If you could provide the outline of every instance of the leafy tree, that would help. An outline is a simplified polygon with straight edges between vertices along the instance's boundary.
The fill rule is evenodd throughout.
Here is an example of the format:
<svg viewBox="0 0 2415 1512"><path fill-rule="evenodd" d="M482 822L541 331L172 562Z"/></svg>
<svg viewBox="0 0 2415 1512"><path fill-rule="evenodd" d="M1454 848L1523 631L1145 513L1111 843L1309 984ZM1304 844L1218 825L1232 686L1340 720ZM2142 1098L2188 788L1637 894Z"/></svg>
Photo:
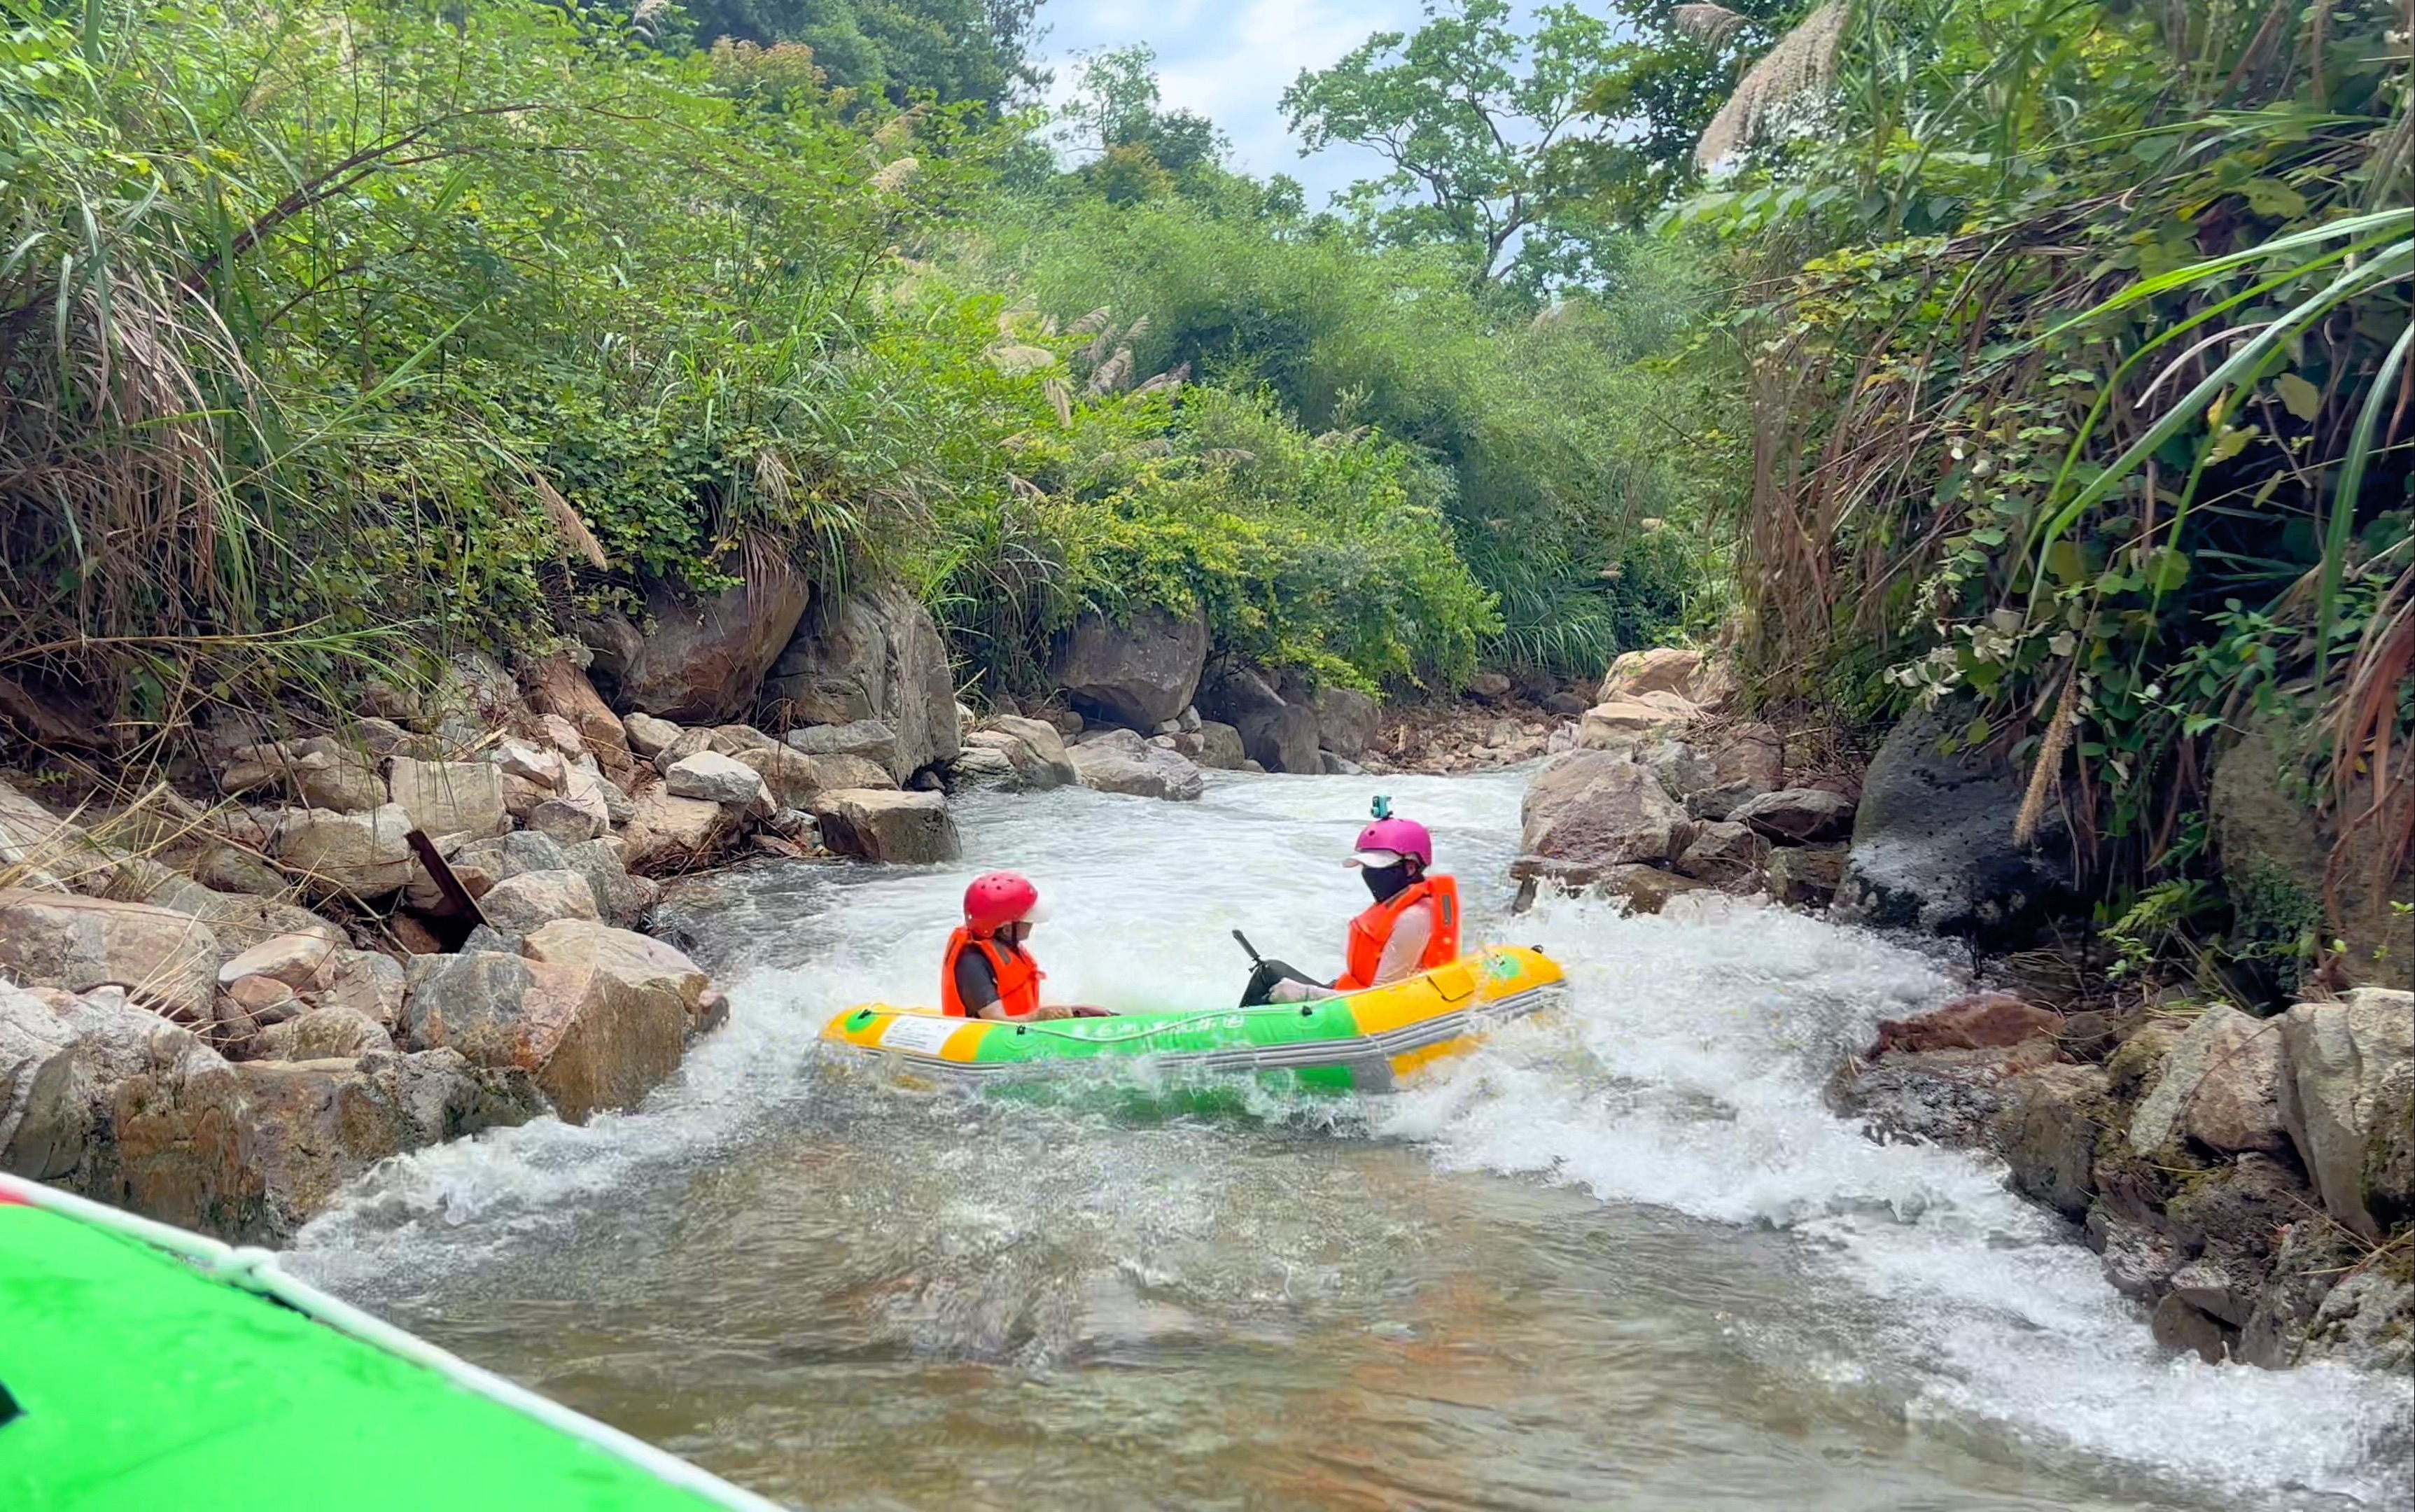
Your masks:
<svg viewBox="0 0 2415 1512"><path fill-rule="evenodd" d="M1381 241L1400 245L1436 244L1451 248L1478 288L1509 281L1535 290L1591 272L1585 246L1592 238L1594 190L1625 150L1599 127L1587 125L1583 106L1613 45L1607 23L1569 5L1541 7L1531 37L1516 32L1508 0L1430 0L1426 24L1415 34L1379 32L1327 70L1304 70L1282 98L1282 109L1307 154L1338 141L1371 148L1394 165L1388 174L1355 184L1338 199Z"/></svg>
<svg viewBox="0 0 2415 1512"><path fill-rule="evenodd" d="M1168 190L1176 178L1198 168L1218 166L1229 143L1209 119L1189 110L1162 111L1153 50L1143 44L1088 53L1077 66L1075 93L1061 113L1058 140L1072 151L1089 158L1084 169L1112 202L1127 202Z"/></svg>

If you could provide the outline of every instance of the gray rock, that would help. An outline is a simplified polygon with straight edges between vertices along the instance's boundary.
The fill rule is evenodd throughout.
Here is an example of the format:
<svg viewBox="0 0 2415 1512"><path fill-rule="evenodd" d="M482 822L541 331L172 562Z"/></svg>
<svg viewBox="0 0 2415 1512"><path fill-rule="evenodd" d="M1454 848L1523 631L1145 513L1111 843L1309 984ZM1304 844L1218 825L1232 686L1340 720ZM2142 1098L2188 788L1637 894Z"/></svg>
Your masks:
<svg viewBox="0 0 2415 1512"><path fill-rule="evenodd" d="M1331 685L1319 689L1308 703L1317 723L1319 742L1323 749L1353 761L1377 741L1380 725L1380 707L1372 697L1353 689Z"/></svg>
<svg viewBox="0 0 2415 1512"><path fill-rule="evenodd" d="M1487 670L1476 673L1469 679L1466 688L1470 696L1489 702L1496 702L1508 697L1515 688L1510 678L1499 672Z"/></svg>
<svg viewBox="0 0 2415 1512"><path fill-rule="evenodd" d="M209 1023L222 946L211 927L189 916L145 905L15 888L0 890L0 976L22 986L53 988L79 995L112 984L123 989L138 1003L197 1024Z"/></svg>
<svg viewBox="0 0 2415 1512"><path fill-rule="evenodd" d="M1730 822L1746 824L1780 844L1796 845L1843 839L1851 830L1854 812L1854 803L1838 794L1812 788L1792 788L1763 794L1735 805L1727 816Z"/></svg>
<svg viewBox="0 0 2415 1512"><path fill-rule="evenodd" d="M1836 846L1778 846L1770 852L1763 872L1766 889L1778 901L1800 907L1822 907L1831 903L1848 863L1845 849Z"/></svg>
<svg viewBox="0 0 2415 1512"><path fill-rule="evenodd" d="M2012 843L2015 820L2025 796L2026 777L2000 756L1981 751L1940 755L1939 741L1960 734L1973 715L1968 707L1912 713L1892 730L1865 775L1847 870L1838 891L1837 915L1841 921L1973 936L1983 945L2017 944L2071 898L2070 835L2053 803L2033 846L2024 850Z"/></svg>
<svg viewBox="0 0 2415 1512"><path fill-rule="evenodd" d="M474 866L498 881L530 872L558 870L568 864L569 847L538 831L517 831L507 835L466 843L458 848L450 859L456 866Z"/></svg>
<svg viewBox="0 0 2415 1512"><path fill-rule="evenodd" d="M597 903L584 876L576 869L527 872L498 882L478 903L491 927L507 936L520 936L556 920L596 921L601 917Z"/></svg>
<svg viewBox="0 0 2415 1512"><path fill-rule="evenodd" d="M834 612L802 627L782 651L762 692L763 703L784 713L788 724L832 726L876 719L894 731L898 749L889 775L899 783L923 769L955 756L962 741L948 651L926 608L902 585L890 583L851 594Z"/></svg>
<svg viewBox="0 0 2415 1512"><path fill-rule="evenodd" d="M1748 889L1759 885L1771 846L1765 838L1745 824L1712 821L1696 827L1691 840L1674 861L1675 869L1686 876L1724 888Z"/></svg>
<svg viewBox="0 0 2415 1512"><path fill-rule="evenodd" d="M2215 1151L2278 1150L2288 1144L2280 1102L2281 1025L2276 1022L2257 1020L2226 1006L2214 1005L2196 1018L2168 1056L2157 1083L2135 1109L2128 1130L2129 1147L2138 1156L2153 1155L2177 1136L2186 1135Z"/></svg>
<svg viewBox="0 0 2415 1512"><path fill-rule="evenodd" d="M653 629L640 640L619 680L620 701L628 707L681 723L712 724L742 716L756 705L758 692L804 615L809 597L806 580L783 560L767 554L749 563L748 581L700 601L690 600L666 581L649 582L645 600Z"/></svg>
<svg viewBox="0 0 2415 1512"><path fill-rule="evenodd" d="M398 1025L405 996L405 972L400 963L378 951L340 950L333 955L315 992L315 1001L321 1008L340 1009L356 1013L388 1029Z"/></svg>
<svg viewBox="0 0 2415 1512"><path fill-rule="evenodd" d="M2008 1047L1887 1053L1866 1064L1849 1063L1833 1077L1826 1093L1831 1106L1841 1115L1858 1118L1870 1137L1882 1143L1922 1142L1957 1145L1977 1143L2004 1112L2008 1101L2008 1083L2052 1062L2052 1042L2041 1039Z"/></svg>
<svg viewBox="0 0 2415 1512"><path fill-rule="evenodd" d="M672 796L718 803L749 817L769 815L773 806L762 774L728 756L708 751L684 757L666 771L666 788Z"/></svg>
<svg viewBox="0 0 2415 1512"><path fill-rule="evenodd" d="M792 749L808 756L842 756L861 758L883 769L894 779L910 774L911 768L901 771L899 744L895 732L881 720L865 718L840 725L809 726L790 730L784 739Z"/></svg>
<svg viewBox="0 0 2415 1512"><path fill-rule="evenodd" d="M1521 850L1523 856L1561 864L1560 880L1580 884L1596 880L1613 865L1665 861L1681 851L1691 835L1683 810L1671 801L1650 771L1621 753L1579 750L1551 759L1532 780L1523 801Z"/></svg>
<svg viewBox="0 0 2415 1512"><path fill-rule="evenodd" d="M632 815L621 832L628 846L628 862L633 867L658 867L707 859L735 828L719 804L703 801L679 798L659 787L651 787L635 796Z"/></svg>
<svg viewBox="0 0 2415 1512"><path fill-rule="evenodd" d="M1268 771L1308 774L1320 773L1317 719L1310 710L1286 702L1262 676L1226 660L1208 669L1200 686L1198 708L1206 717L1231 725L1238 734L1246 756Z"/></svg>
<svg viewBox="0 0 2415 1512"><path fill-rule="evenodd" d="M1051 665L1051 678L1081 712L1147 731L1176 718L1190 705L1197 689L1208 646L1208 632L1204 611L1179 615L1144 608L1118 624L1092 612L1082 615L1060 639Z"/></svg>
<svg viewBox="0 0 2415 1512"><path fill-rule="evenodd" d="M800 808L808 804L814 796L825 790L896 786L889 769L862 756L839 754L807 755L790 746L777 745L740 752L734 759L762 774L771 800L778 807Z"/></svg>
<svg viewBox="0 0 2415 1512"><path fill-rule="evenodd" d="M981 743L977 731L955 759L952 769L952 778L956 785L972 787L1021 788L1024 785L1013 758L1003 749Z"/></svg>
<svg viewBox="0 0 2415 1512"><path fill-rule="evenodd" d="M315 989L333 967L335 955L341 947L341 939L331 931L280 935L246 948L219 966L217 981L223 986L248 976L260 976L278 981L298 992Z"/></svg>
<svg viewBox="0 0 2415 1512"><path fill-rule="evenodd" d="M389 765L387 778L394 803L408 815L407 828L416 828L430 837L458 835L487 837L503 834L512 829L501 768L484 761L426 762L396 757Z"/></svg>
<svg viewBox="0 0 2415 1512"><path fill-rule="evenodd" d="M1086 740L1070 750L1067 755L1083 786L1097 790L1134 796L1178 801L1196 800L1205 790L1205 781L1197 767L1174 751L1143 741L1132 731L1118 729L1094 740Z"/></svg>
<svg viewBox="0 0 2415 1512"><path fill-rule="evenodd" d="M625 715L622 723L628 747L638 757L650 760L678 741L683 732L679 725L638 711Z"/></svg>
<svg viewBox="0 0 2415 1512"><path fill-rule="evenodd" d="M2094 1196L2093 1175L2097 1137L2110 1111L2108 1079L2101 1066L2048 1065L2001 1085L2002 1106L1990 1118L1988 1140L2008 1164L2008 1182L2015 1190L2077 1222L2084 1218Z"/></svg>
<svg viewBox="0 0 2415 1512"><path fill-rule="evenodd" d="M2408 1146L2415 1142L2415 1129L2410 1129L2410 1092L2415 1090L2415 993L2370 987L2354 990L2340 1003L2302 1003L2291 1008L2279 1025L2287 1071L2281 1082L2281 1109L2286 1129L2328 1214L2371 1242L2382 1238L2386 1222L2401 1222L2415 1215L2415 1193L2408 1190Z"/></svg>
<svg viewBox="0 0 2415 1512"><path fill-rule="evenodd" d="M1008 714L993 716L977 734L1001 735L1018 743L1022 751L1006 750L1025 786L1036 790L1077 784L1080 777L1071 762L1062 734L1048 722Z"/></svg>
<svg viewBox="0 0 2415 1512"><path fill-rule="evenodd" d="M2176 1292L2168 1294L2156 1304L2150 1320L2152 1334L2157 1342L2179 1353L2194 1353L2208 1364L2222 1364L2229 1355L2229 1340L2236 1336L2216 1319L2193 1307Z"/></svg>
<svg viewBox="0 0 2415 1512"><path fill-rule="evenodd" d="M651 879L629 875L611 843L601 839L562 848L562 863L585 877L602 921L618 928L633 928L660 902L661 887Z"/></svg>
<svg viewBox="0 0 2415 1512"><path fill-rule="evenodd" d="M263 1029L255 1040L253 1059L294 1061L355 1058L372 1052L394 1052L395 1046L383 1025L348 1008L318 1008Z"/></svg>
<svg viewBox="0 0 2415 1512"><path fill-rule="evenodd" d="M656 996L675 1004L692 1027L702 1028L711 980L689 957L669 944L634 932L578 920L560 920L530 933L521 944L521 953L532 961L583 968L602 973L629 993Z"/></svg>
<svg viewBox="0 0 2415 1512"><path fill-rule="evenodd" d="M1204 720L1199 729L1200 748L1195 759L1201 766L1217 770L1240 771L1250 759L1237 726L1218 721Z"/></svg>
<svg viewBox="0 0 2415 1512"><path fill-rule="evenodd" d="M834 851L866 860L900 863L930 863L956 860L961 854L961 842L942 794L877 789L842 789L817 794L811 808L828 846Z"/></svg>
<svg viewBox="0 0 2415 1512"><path fill-rule="evenodd" d="M367 899L398 891L410 881L414 858L406 837L413 823L404 805L390 803L366 814L342 814L322 810L290 810L278 820L270 848L283 865L302 875L303 891L318 897L348 891ZM501 813L500 786L495 790L497 813Z"/></svg>

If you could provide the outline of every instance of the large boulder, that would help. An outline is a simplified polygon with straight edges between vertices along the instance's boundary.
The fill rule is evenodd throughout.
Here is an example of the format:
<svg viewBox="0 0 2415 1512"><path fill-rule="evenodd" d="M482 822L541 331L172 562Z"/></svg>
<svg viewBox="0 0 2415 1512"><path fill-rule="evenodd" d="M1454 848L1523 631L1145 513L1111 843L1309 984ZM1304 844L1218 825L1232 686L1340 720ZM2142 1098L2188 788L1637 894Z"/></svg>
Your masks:
<svg viewBox="0 0 2415 1512"><path fill-rule="evenodd" d="M890 775L900 782L929 765L953 757L961 746L953 683L946 648L926 608L904 586L892 583L852 593L832 611L801 628L777 656L760 700L788 725L839 726L877 719L893 732L897 746Z"/></svg>
<svg viewBox="0 0 2415 1512"><path fill-rule="evenodd" d="M1066 753L1082 785L1092 789L1127 795L1178 801L1195 800L1206 790L1200 769L1178 753L1148 743L1130 729L1118 729L1076 744Z"/></svg>
<svg viewBox="0 0 2415 1512"><path fill-rule="evenodd" d="M2224 1005L2214 1005L2197 1017L2168 1056L2158 1082L2134 1111L2127 1134L2133 1153L2152 1156L2180 1135L2220 1153L2280 1150L2288 1144L2281 1103L2282 1024L2257 1019Z"/></svg>
<svg viewBox="0 0 2415 1512"><path fill-rule="evenodd" d="M910 774L910 769L902 771L897 734L882 720L864 718L839 725L814 725L789 730L785 738L787 744L798 752L810 756L848 756L867 761L888 771L892 779Z"/></svg>
<svg viewBox="0 0 2415 1512"><path fill-rule="evenodd" d="M1059 639L1049 671L1055 682L1083 713L1146 731L1175 719L1193 701L1210 640L1205 613L1196 609L1178 615L1153 608L1136 611L1119 624L1094 612L1083 614Z"/></svg>
<svg viewBox="0 0 2415 1512"><path fill-rule="evenodd" d="M79 994L106 986L118 986L138 1002L191 1023L209 1023L222 951L212 928L190 916L150 906L25 889L0 889L0 975L21 985L54 988Z"/></svg>
<svg viewBox="0 0 2415 1512"><path fill-rule="evenodd" d="M387 775L393 803L401 807L409 818L408 828L415 828L430 837L460 835L488 837L504 833L512 828L501 766L482 761L424 761L399 756L392 761Z"/></svg>
<svg viewBox="0 0 2415 1512"><path fill-rule="evenodd" d="M1198 731L1198 753L1194 758L1200 766L1218 770L1239 771L1250 758L1238 728L1232 725L1212 719L1203 721Z"/></svg>
<svg viewBox="0 0 2415 1512"><path fill-rule="evenodd" d="M1319 741L1322 748L1348 760L1357 758L1377 741L1380 729L1380 707L1374 698L1354 689L1329 684L1318 689L1308 703L1317 724Z"/></svg>
<svg viewBox="0 0 2415 1512"><path fill-rule="evenodd" d="M1237 663L1224 661L1210 668L1200 685L1197 707L1206 717L1231 725L1238 731L1246 756L1270 771L1312 774L1320 773L1318 720L1311 710L1285 701L1264 678Z"/></svg>
<svg viewBox="0 0 2415 1512"><path fill-rule="evenodd" d="M1747 825L1714 821L1696 826L1692 839L1674 860L1674 869L1688 876L1720 887L1748 891L1759 886L1770 850L1769 842Z"/></svg>
<svg viewBox="0 0 2415 1512"><path fill-rule="evenodd" d="M2071 838L2056 804L2049 803L2033 846L2024 848L2014 844L2014 825L2025 795L2026 776L1993 750L1940 752L1941 742L1958 738L1972 718L1967 707L1958 715L1945 710L1910 714L1888 735L1864 778L1847 867L1837 893L1837 916L1843 921L1969 936L1988 945L2017 943L2072 895Z"/></svg>
<svg viewBox="0 0 2415 1512"><path fill-rule="evenodd" d="M661 898L661 886L650 879L629 874L621 857L620 842L599 839L562 847L562 865L576 871L586 879L603 922L621 928L634 928Z"/></svg>
<svg viewBox="0 0 2415 1512"><path fill-rule="evenodd" d="M644 935L594 922L565 918L531 932L520 944L521 954L532 961L591 969L608 976L631 992L666 996L676 1002L693 1028L703 1028L712 985L707 974L676 947Z"/></svg>
<svg viewBox="0 0 2415 1512"><path fill-rule="evenodd" d="M80 998L19 993L0 984L0 1169L58 1184L76 1192L237 1242L280 1244L325 1206L343 1185L387 1157L540 1115L545 1104L524 1073L480 1070L448 1051L405 1056L390 1054L295 1064L231 1064L191 1035L103 990ZM315 1025L309 1049L354 1038L375 1047L374 1026Z"/></svg>
<svg viewBox="0 0 2415 1512"><path fill-rule="evenodd" d="M1682 851L1691 835L1685 811L1670 798L1651 771L1619 752L1576 751L1551 759L1531 782L1522 807L1522 854L1555 863L1553 878L1571 885L1596 880L1618 864L1664 862Z"/></svg>
<svg viewBox="0 0 2415 1512"><path fill-rule="evenodd" d="M597 1110L630 1108L677 1068L688 1029L688 1013L676 994L637 990L590 959L574 962L539 961L486 950L441 958L441 965L416 976L406 1012L408 1043L414 1049L454 1048L475 1065L526 1070L565 1121L583 1124Z"/></svg>
<svg viewBox="0 0 2415 1512"><path fill-rule="evenodd" d="M2415 1218L2415 1190L2410 1190L2410 1149L2415 1141L2415 993L2370 987L2354 990L2341 1002L2297 1004L2281 1019L2280 1031L2286 1067L2280 1085L2282 1121L2328 1213L2369 1241L2378 1241L2389 1225Z"/></svg>
<svg viewBox="0 0 2415 1512"><path fill-rule="evenodd" d="M411 878L414 856L406 835L414 826L405 806L390 802L367 814L343 814L322 810L290 810L279 817L270 838L270 849L287 868L301 875L303 890L316 897L347 892L367 898L398 891Z"/></svg>
<svg viewBox="0 0 2415 1512"><path fill-rule="evenodd" d="M619 701L626 707L682 724L711 724L743 716L754 707L764 678L789 641L807 608L807 582L785 561L767 554L751 567L747 582L696 603L659 579L647 587L647 610L654 624L619 677Z"/></svg>
<svg viewBox="0 0 2415 1512"><path fill-rule="evenodd" d="M1598 699L1603 703L1656 692L1672 694L1694 701L1696 681L1703 666L1703 656L1697 651L1676 648L1655 648L1621 653L1612 663L1599 688Z"/></svg>
<svg viewBox="0 0 2415 1512"><path fill-rule="evenodd" d="M842 789L818 793L808 810L820 825L825 843L834 851L870 861L902 863L932 863L955 860L961 855L961 840L942 795L933 792L878 789Z"/></svg>

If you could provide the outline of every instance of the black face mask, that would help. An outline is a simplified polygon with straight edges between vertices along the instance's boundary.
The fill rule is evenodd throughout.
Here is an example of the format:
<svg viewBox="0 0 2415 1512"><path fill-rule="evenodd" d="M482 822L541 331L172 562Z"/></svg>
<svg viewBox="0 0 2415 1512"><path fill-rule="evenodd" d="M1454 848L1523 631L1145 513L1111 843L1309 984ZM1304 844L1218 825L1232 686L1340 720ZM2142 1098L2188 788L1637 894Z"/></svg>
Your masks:
<svg viewBox="0 0 2415 1512"><path fill-rule="evenodd" d="M1361 867L1361 876L1374 900L1379 903L1387 902L1415 881L1415 876L1406 861L1384 868Z"/></svg>

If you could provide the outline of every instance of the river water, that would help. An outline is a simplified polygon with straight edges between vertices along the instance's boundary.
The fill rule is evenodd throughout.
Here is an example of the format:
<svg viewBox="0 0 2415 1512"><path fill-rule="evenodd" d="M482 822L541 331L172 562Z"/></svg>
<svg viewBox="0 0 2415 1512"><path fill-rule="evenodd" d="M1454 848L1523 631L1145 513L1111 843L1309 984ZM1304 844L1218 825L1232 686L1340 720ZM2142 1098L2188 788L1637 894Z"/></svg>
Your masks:
<svg viewBox="0 0 2415 1512"><path fill-rule="evenodd" d="M687 885L673 912L731 994L734 1018L638 1111L576 1130L549 1120L391 1162L303 1235L295 1268L445 1346L780 1500L832 1508L946 1507L2334 1508L2405 1505L2407 1388L2327 1369L2273 1373L2168 1359L2070 1235L1967 1153L1872 1145L1822 1107L1820 1084L1879 1018L1918 1011L1958 990L1950 963L1783 911L1630 921L1592 904L1506 916L1522 773L1461 779L1219 778L1194 805L1073 791L963 802L967 864L939 871L763 863ZM1035 941L1055 997L1137 1007L1224 1007L1244 975L1229 928L1305 967L1329 972L1363 890L1339 862L1378 788L1435 829L1443 864L1462 876L1476 936L1542 946L1569 969L1572 1000L1387 1098L1319 1101L1257 1095L1251 1112L1211 1117L1097 1103L1054 1107L899 1084L817 1047L820 1025L856 1000L927 1001L965 879L993 865L1031 873L1055 909Z"/></svg>

